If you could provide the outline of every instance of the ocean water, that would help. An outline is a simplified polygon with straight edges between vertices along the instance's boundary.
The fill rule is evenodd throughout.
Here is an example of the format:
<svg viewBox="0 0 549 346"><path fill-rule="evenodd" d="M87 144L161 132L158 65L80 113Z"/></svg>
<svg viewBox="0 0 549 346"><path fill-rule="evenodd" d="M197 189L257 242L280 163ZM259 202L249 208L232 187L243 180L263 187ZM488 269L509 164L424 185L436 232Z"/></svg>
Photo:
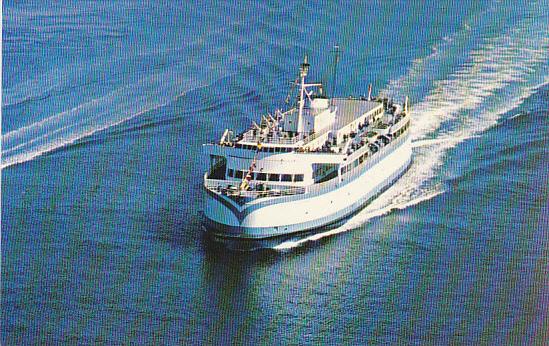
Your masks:
<svg viewBox="0 0 549 346"><path fill-rule="evenodd" d="M387 344L549 344L549 154L549 4L545 1L434 1L368 1L356 5L314 2L140 2L136 1L6 2L3 11L2 130L2 344L105 343ZM413 104L414 161L410 171L389 190L338 229L308 237L287 241L267 250L244 253L229 251L204 240L201 228L202 209L201 178L208 161L200 156L201 144L218 138L226 127L242 129L261 114L281 106L304 54L309 54L312 78L330 83L333 44L342 47L335 90L338 95L365 94L370 82L376 92L401 100L408 94Z"/></svg>

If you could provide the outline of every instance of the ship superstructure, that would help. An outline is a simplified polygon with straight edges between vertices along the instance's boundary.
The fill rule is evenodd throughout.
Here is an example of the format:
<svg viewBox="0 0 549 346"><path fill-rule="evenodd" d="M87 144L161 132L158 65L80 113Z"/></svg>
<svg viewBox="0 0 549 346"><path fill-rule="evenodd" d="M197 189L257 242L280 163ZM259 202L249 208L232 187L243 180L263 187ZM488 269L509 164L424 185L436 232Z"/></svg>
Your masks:
<svg viewBox="0 0 549 346"><path fill-rule="evenodd" d="M407 98L403 105L397 104L386 98L372 98L370 85L367 97L327 98L322 83L307 83L306 79L310 66L306 57L300 66L296 104L285 111L280 110L262 116L260 121L238 135L229 129L225 130L219 142L204 145L204 153L211 163L204 177L206 230L217 239L261 239L326 228L333 225L359 210L404 173L411 161L411 149L409 141L410 118Z"/></svg>

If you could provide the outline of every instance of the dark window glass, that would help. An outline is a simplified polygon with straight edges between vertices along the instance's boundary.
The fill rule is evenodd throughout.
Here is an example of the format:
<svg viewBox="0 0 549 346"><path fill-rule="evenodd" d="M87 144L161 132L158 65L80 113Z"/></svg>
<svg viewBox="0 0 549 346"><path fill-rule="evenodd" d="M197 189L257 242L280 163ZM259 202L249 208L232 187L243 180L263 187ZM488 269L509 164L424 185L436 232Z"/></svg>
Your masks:
<svg viewBox="0 0 549 346"><path fill-rule="evenodd" d="M257 173L256 180L265 181L266 181L266 173Z"/></svg>
<svg viewBox="0 0 549 346"><path fill-rule="evenodd" d="M236 175L235 177L239 179L241 179L243 177L243 173L245 172L242 171L236 171Z"/></svg>
<svg viewBox="0 0 549 346"><path fill-rule="evenodd" d="M294 180L296 182L302 182L304 179L304 175L302 174L296 174Z"/></svg>
<svg viewBox="0 0 549 346"><path fill-rule="evenodd" d="M271 181L279 181L279 179L280 175L278 174L269 174L269 176L268 180Z"/></svg>
<svg viewBox="0 0 549 346"><path fill-rule="evenodd" d="M290 174L282 174L281 179L281 181L286 182L291 182L292 180L292 175Z"/></svg>
<svg viewBox="0 0 549 346"><path fill-rule="evenodd" d="M228 171L228 175L229 177L233 177L234 175L234 170L233 169L229 169Z"/></svg>

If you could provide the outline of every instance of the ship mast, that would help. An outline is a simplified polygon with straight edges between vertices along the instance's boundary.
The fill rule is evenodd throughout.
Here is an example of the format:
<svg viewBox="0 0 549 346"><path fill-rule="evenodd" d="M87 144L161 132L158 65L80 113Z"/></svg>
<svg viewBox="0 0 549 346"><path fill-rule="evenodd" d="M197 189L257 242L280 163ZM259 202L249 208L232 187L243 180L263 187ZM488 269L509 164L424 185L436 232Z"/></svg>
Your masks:
<svg viewBox="0 0 549 346"><path fill-rule="evenodd" d="M333 105L333 100L335 97L336 80L337 72L337 67L339 60L339 45L335 45L334 48L333 53L335 53L334 60L333 70L332 79L332 91L330 99L330 104Z"/></svg>
<svg viewBox="0 0 549 346"><path fill-rule="evenodd" d="M310 65L309 66L307 55L305 54L304 61L300 66L300 75L301 79L300 90L299 111L298 116L298 122L297 133L304 133L303 122L303 111L305 103L304 95L306 91L305 88L306 87L305 82L305 77L307 76Z"/></svg>

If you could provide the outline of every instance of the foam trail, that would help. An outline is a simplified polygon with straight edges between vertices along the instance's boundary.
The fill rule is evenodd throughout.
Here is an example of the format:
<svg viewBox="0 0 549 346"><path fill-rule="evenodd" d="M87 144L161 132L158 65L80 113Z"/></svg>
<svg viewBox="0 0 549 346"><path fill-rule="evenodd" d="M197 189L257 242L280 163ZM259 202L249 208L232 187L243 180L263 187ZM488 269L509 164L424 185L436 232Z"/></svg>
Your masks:
<svg viewBox="0 0 549 346"><path fill-rule="evenodd" d="M153 109L148 109L141 112L137 113L113 123L110 123L101 127L97 127L85 132L80 133L76 136L71 138L59 140L42 146L31 152L18 155L12 157L8 157L8 159L3 158L0 168L3 169L12 165L23 163L29 161L46 153L66 146L72 144L81 139L87 137L111 127L116 126L152 110Z"/></svg>
<svg viewBox="0 0 549 346"><path fill-rule="evenodd" d="M412 206L431 199L443 193L443 191L437 191L422 196L406 202L407 203L394 203L378 209L368 207L352 218L342 226L325 232L318 233L302 239L284 242L274 247L275 250L286 250L301 246L305 243L313 241L317 241L323 238L348 231L361 225L365 222L374 218L386 215L395 210L402 210Z"/></svg>
<svg viewBox="0 0 549 346"><path fill-rule="evenodd" d="M207 81L174 96L156 91L156 102L149 104L150 95L137 95L133 98L134 104L127 104L133 95L132 90L138 87L131 85L120 88L101 97L82 104L69 110L56 114L37 122L10 132L4 135L2 139L2 161L0 165L0 169L29 161L54 150L67 146L96 133L121 124L146 113L164 106L172 102L174 98L180 97L191 91L206 87L214 82ZM155 85L159 82L159 78L149 78L137 84ZM99 113L90 117L89 114L95 111ZM119 114L114 117L109 116L115 112ZM159 88L155 90L164 90Z"/></svg>
<svg viewBox="0 0 549 346"><path fill-rule="evenodd" d="M236 37L229 36L226 20L212 21L211 26L200 35L193 35L181 41L172 37L151 49L128 50L125 54L79 60L75 62L65 61L61 64L46 69L7 86L3 92L3 107L15 106L13 113L29 112L18 128L11 129L2 136L2 155L0 169L31 160L37 157L124 122L174 101L182 91L186 92L207 86L218 80L240 72L238 66L251 66L256 62L255 57L260 54L260 48L247 50L248 60L235 55L228 59L224 59L228 46L242 44ZM35 17L34 9L22 9L16 15L9 17L19 19L8 24L15 28L26 28ZM14 42L25 38L26 30L10 30L11 49L15 49ZM45 25L52 24L55 32L64 35L63 28L54 21L50 24L47 19ZM201 13L201 7L188 7L191 12ZM226 45L218 45L220 37ZM113 31L121 29L114 24ZM85 30L85 26L79 25L78 29ZM80 34L77 29L74 34Z"/></svg>
<svg viewBox="0 0 549 346"><path fill-rule="evenodd" d="M104 112L98 116L91 118L86 117L76 120L72 123L69 121L80 115L79 111L84 113L90 110L90 105L95 105L98 100L91 103L87 103L79 106L72 110L55 115L26 127L8 133L3 139L3 152L1 166L1 170L12 165L26 162L53 150L69 145L81 139L108 128L114 126L118 125L144 113L161 106L162 104L138 111L134 108L129 110L129 115L121 116L113 119L106 116L109 113ZM110 98L112 94L101 98L104 103L103 109L115 103L125 96L118 95ZM75 127L79 128L75 131L70 131ZM15 144L10 147L13 142Z"/></svg>

